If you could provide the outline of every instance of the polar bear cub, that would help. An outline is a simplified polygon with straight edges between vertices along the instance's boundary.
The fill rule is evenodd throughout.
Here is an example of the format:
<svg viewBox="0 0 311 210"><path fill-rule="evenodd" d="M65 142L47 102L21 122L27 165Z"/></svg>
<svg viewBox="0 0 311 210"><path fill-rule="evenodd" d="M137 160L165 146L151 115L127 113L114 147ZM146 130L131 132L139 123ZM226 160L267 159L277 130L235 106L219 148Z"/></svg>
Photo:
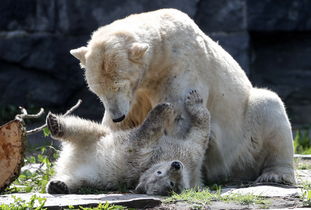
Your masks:
<svg viewBox="0 0 311 210"><path fill-rule="evenodd" d="M163 103L158 105L150 111L145 121L137 128L125 131L117 131L109 133L103 125L87 120L72 116L59 116L52 114L47 115L47 124L52 133L52 137L62 142L63 147L56 165L56 176L47 184L47 192L51 194L63 194L75 192L82 186L89 186L107 190L117 190L120 185L130 188L134 188L139 183L136 188L137 192L152 194L166 195L173 191L180 192L184 189L201 185L201 169L204 156L208 144L210 117L208 110L203 105L203 100L196 91L191 91L187 96L185 102L186 109L191 117L192 126L182 140L164 134L167 129L173 125L176 114L172 105L168 103Z"/></svg>

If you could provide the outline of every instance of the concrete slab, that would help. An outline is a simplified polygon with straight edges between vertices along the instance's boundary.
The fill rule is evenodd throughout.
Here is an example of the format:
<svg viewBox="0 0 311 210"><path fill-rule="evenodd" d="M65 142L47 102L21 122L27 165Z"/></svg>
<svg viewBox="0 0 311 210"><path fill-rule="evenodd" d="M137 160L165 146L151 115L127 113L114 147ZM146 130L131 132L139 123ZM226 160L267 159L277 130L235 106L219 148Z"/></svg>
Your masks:
<svg viewBox="0 0 311 210"><path fill-rule="evenodd" d="M298 197L302 194L302 190L299 188L287 188L276 186L271 186L263 185L261 186L256 186L244 188L233 188L229 189L224 188L223 191L222 195L237 194L245 195L247 194L251 194L259 196L270 197Z"/></svg>
<svg viewBox="0 0 311 210"><path fill-rule="evenodd" d="M46 202L44 206L49 209L61 209L62 207L66 207L70 205L77 207L81 206L86 207L84 206L91 207L96 206L100 203L104 204L107 202L111 204L127 206L126 207L130 208L150 208L158 206L162 203L160 197L144 195L136 194L97 194L99 195L92 194L82 195L78 194L60 195L55 195L35 193L16 193L14 194L0 195L0 204L9 204L14 202L13 195L17 198L21 198L22 200L29 201L32 196L35 195L42 198L46 198Z"/></svg>

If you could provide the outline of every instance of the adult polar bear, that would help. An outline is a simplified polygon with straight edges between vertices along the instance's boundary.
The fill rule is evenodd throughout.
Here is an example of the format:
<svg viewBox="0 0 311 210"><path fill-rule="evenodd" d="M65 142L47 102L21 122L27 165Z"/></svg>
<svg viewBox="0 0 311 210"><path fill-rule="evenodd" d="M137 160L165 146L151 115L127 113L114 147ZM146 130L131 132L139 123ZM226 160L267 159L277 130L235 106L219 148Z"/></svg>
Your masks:
<svg viewBox="0 0 311 210"><path fill-rule="evenodd" d="M106 109L103 123L110 124L111 129L125 129L133 127L141 123L150 109L161 102L172 102L181 114L179 118L179 130L175 130L174 135L182 135L183 131L190 127L187 114L183 106L183 99L190 89L196 89L203 96L204 102L211 114L211 140L206 156L204 173L207 181L211 182L236 179L241 180L255 180L265 182L296 183L293 168L293 149L291 127L282 102L276 94L268 90L254 88L241 68L229 54L202 32L194 22L186 14L174 9L162 9L156 11L133 15L116 21L95 31L92 36L87 46L72 50L71 54L80 60L81 67L85 69L85 77L89 87L102 101Z"/></svg>

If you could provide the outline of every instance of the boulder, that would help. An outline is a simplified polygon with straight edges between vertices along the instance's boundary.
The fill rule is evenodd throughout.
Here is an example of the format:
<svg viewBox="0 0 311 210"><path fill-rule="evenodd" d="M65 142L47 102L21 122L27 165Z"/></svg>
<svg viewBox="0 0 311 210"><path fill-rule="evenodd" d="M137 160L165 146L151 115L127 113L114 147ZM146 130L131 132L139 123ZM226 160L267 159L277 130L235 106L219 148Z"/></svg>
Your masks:
<svg viewBox="0 0 311 210"><path fill-rule="evenodd" d="M233 32L242 31L246 30L246 1L244 0L201 0L198 5L197 15L195 16L195 20L202 30L206 32L206 33L211 32Z"/></svg>
<svg viewBox="0 0 311 210"><path fill-rule="evenodd" d="M310 10L311 6L311 1L307 0L251 0L247 0L247 21L248 29L252 31L311 31L311 14Z"/></svg>

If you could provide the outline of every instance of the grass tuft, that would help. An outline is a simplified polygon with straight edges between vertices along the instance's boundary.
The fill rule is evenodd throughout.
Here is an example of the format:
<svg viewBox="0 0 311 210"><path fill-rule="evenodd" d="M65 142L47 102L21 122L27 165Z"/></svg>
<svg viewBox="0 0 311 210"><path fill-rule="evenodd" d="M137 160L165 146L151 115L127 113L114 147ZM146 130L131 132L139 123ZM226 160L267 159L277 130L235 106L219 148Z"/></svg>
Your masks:
<svg viewBox="0 0 311 210"><path fill-rule="evenodd" d="M46 201L46 198L42 198L36 195L33 195L30 199L29 201L22 200L21 198L18 198L14 196L12 196L14 200L15 201L9 204L0 204L0 209L3 210L12 210L10 209L17 210L23 210L27 209L36 210L44 210L47 208L43 208L44 205Z"/></svg>
<svg viewBox="0 0 311 210"><path fill-rule="evenodd" d="M294 145L295 153L298 154L311 154L311 140L309 132L309 130L298 130L296 133L294 140Z"/></svg>
<svg viewBox="0 0 311 210"><path fill-rule="evenodd" d="M30 169L23 170L19 176L4 192L4 194L20 192L24 193L35 192L42 193L46 193L45 189L46 185L50 179L54 174L54 170L52 162L59 157L59 151L51 145L46 146L42 146L37 148L32 151L32 155L25 157L25 166L30 165L38 165L34 170Z"/></svg>
<svg viewBox="0 0 311 210"><path fill-rule="evenodd" d="M213 201L235 202L244 205L256 204L263 205L267 205L268 201L262 197L250 194L246 194L246 195L239 194L221 195L221 190L220 186L216 191L211 191L208 189L199 190L191 189L183 191L181 194L174 194L170 197L164 201L169 203L172 202L183 201L188 203L204 205L209 204Z"/></svg>

